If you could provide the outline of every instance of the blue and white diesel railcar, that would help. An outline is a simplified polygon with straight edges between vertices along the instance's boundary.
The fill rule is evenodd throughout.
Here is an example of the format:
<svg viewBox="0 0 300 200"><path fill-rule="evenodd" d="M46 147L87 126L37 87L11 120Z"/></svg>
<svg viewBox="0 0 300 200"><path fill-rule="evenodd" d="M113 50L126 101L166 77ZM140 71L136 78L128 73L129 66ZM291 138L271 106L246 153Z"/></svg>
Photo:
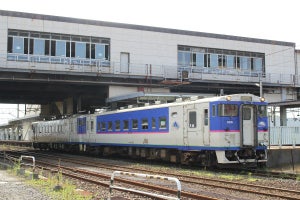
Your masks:
<svg viewBox="0 0 300 200"><path fill-rule="evenodd" d="M264 165L267 160L268 126L267 113L267 104L262 98L249 94L237 94L234 95L200 99L192 98L188 101L177 101L173 103L147 106L134 108L129 106L129 108L95 114L83 115L67 119L52 121L53 125L46 124L52 122L35 122L33 125L34 139L37 147L44 147L86 151L108 155L113 154L117 154L150 159L156 159L187 164L193 163L207 166L214 165L225 165L246 163L255 165L259 163ZM63 127L59 129L52 128L48 129L44 126L55 126L56 123ZM48 131L45 138L45 130ZM56 139L50 139L51 136ZM48 130L52 130L51 134Z"/></svg>

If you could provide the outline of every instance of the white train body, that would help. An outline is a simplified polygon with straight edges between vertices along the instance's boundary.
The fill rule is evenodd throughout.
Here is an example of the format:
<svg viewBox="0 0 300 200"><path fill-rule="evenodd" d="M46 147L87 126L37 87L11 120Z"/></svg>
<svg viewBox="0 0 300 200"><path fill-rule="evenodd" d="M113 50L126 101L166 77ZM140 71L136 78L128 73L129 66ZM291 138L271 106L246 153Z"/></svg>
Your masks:
<svg viewBox="0 0 300 200"><path fill-rule="evenodd" d="M94 152L107 155L118 153L118 154L151 159L159 159L173 162L192 163L203 165L224 165L245 163L249 164L266 163L267 159L266 146L268 142L268 124L266 108L267 104L258 97L250 94L237 94L235 95L191 100L183 102L179 101L172 103L125 109L95 114L82 115L60 120L35 122L32 126L34 134L32 138L35 142L35 146L41 148L51 148Z"/></svg>

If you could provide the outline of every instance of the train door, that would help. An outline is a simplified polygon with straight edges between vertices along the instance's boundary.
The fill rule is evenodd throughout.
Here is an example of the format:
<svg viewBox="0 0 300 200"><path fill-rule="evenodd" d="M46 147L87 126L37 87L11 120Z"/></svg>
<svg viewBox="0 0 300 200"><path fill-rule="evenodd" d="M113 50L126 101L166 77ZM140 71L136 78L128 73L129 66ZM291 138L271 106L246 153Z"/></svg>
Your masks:
<svg viewBox="0 0 300 200"><path fill-rule="evenodd" d="M200 134L200 127L198 121L199 116L197 116L197 111L195 107L195 104L190 104L188 105L184 105L183 108L184 108L183 113L184 124L185 124L183 128L183 145L187 147L188 146L192 146L199 145L199 140L197 136Z"/></svg>
<svg viewBox="0 0 300 200"><path fill-rule="evenodd" d="M209 108L205 107L200 111L202 111L202 115L203 123L203 141L204 145L209 145L210 143L210 133L209 122L208 109Z"/></svg>
<svg viewBox="0 0 300 200"><path fill-rule="evenodd" d="M257 111L256 110L256 106L252 105L242 105L240 109L241 109L241 116L240 114L241 120L241 125L240 129L241 133L241 146L244 147L251 146L255 146L257 142L257 135L256 120L257 122L256 115Z"/></svg>

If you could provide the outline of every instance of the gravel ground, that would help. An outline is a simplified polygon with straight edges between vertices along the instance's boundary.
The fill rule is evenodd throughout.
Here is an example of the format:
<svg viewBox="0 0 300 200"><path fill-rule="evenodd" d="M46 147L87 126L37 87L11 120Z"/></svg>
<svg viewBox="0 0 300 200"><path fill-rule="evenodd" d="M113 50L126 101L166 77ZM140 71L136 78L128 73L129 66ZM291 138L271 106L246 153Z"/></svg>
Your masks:
<svg viewBox="0 0 300 200"><path fill-rule="evenodd" d="M40 192L40 191L25 184L23 179L10 174L7 171L0 169L0 200L50 200L52 199L48 197Z"/></svg>

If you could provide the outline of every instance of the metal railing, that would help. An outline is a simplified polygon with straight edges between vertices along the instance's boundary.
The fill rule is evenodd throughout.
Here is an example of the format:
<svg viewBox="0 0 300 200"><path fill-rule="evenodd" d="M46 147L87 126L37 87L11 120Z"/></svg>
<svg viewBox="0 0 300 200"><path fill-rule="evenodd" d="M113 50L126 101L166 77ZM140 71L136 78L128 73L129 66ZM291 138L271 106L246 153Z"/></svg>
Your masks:
<svg viewBox="0 0 300 200"><path fill-rule="evenodd" d="M28 55L12 53L0 55L0 68L13 68L35 70L62 71L65 72L92 73L108 73L116 75L125 75L151 77L158 77L166 79L177 79L186 78L192 81L204 80L233 81L256 83L260 81L264 83L292 85L300 86L300 77L294 74L287 74L265 73L246 70L239 70L227 68L216 68L194 67L185 67L174 65L147 64L137 63L128 63L124 66L123 63L100 59L95 59L75 58L52 56ZM183 77L183 72L188 77Z"/></svg>
<svg viewBox="0 0 300 200"><path fill-rule="evenodd" d="M300 145L300 127L291 127L283 126L280 126L276 127L270 127L270 145L273 146L278 146L280 147L284 145L287 145L295 147L296 145Z"/></svg>
<svg viewBox="0 0 300 200"><path fill-rule="evenodd" d="M132 192L151 196L161 198L173 200L180 200L181 196L181 184L179 180L177 178L169 177L155 175L151 175L136 173L125 172L119 171L114 171L111 176L110 186L109 193L109 198L107 199L111 199L111 197L112 189L116 189L124 191ZM132 189L124 187L116 186L114 184L114 179L117 174L119 175L130 176L138 177L146 179L156 179L168 181L174 181L177 185L177 197L173 197L162 195L157 194L148 192L146 192L139 190Z"/></svg>

